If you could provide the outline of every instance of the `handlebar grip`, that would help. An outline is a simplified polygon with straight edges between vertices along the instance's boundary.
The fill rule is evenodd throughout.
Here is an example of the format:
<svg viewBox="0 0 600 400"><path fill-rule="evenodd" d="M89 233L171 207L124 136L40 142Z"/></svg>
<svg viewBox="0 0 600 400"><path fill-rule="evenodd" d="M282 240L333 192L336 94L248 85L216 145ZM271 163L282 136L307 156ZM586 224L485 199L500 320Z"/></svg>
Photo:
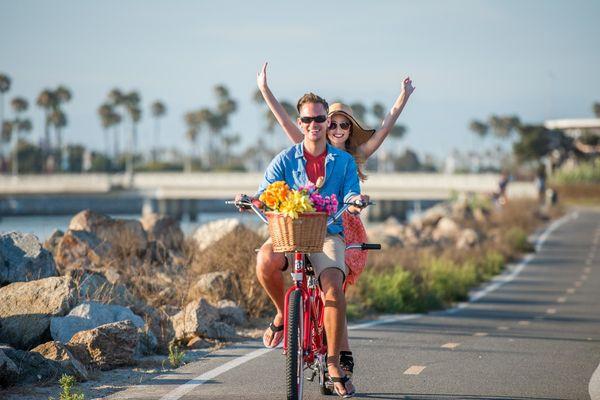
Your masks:
<svg viewBox="0 0 600 400"><path fill-rule="evenodd" d="M361 247L363 251L364 250L381 250L381 244L373 243L363 243Z"/></svg>

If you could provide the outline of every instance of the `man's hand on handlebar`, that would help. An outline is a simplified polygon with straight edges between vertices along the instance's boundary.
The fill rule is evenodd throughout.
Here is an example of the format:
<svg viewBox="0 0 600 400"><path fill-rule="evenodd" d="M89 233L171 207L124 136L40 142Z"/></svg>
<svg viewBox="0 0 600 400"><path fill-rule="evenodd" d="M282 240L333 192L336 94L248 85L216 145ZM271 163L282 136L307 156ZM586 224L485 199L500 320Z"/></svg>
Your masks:
<svg viewBox="0 0 600 400"><path fill-rule="evenodd" d="M253 203L256 207L261 208L263 208L263 203L259 200L251 197L244 194L237 194L234 201L237 208L238 208L239 212L243 212L249 210L250 208L247 203L249 202Z"/></svg>
<svg viewBox="0 0 600 400"><path fill-rule="evenodd" d="M353 197L349 199L349 202L354 203L354 204L348 207L348 212L355 215L360 213L361 210L366 207L369 203L370 199L368 195L361 194Z"/></svg>

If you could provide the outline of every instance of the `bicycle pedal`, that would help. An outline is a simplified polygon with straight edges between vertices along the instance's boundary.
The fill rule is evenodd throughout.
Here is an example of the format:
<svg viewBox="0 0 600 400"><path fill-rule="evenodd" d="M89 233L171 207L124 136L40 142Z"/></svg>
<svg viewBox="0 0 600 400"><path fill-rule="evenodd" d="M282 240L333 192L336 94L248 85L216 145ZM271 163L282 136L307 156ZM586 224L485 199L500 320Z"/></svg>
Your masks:
<svg viewBox="0 0 600 400"><path fill-rule="evenodd" d="M316 375L316 373L317 372L313 371L312 372L310 375L306 376L306 380L312 382L313 382Z"/></svg>

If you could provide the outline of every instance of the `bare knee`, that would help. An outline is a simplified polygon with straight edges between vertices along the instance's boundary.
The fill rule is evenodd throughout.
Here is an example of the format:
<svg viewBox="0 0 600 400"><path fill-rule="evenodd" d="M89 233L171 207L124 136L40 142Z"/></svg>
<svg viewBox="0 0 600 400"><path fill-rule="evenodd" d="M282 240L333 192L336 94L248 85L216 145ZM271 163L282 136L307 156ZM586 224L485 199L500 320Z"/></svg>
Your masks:
<svg viewBox="0 0 600 400"><path fill-rule="evenodd" d="M319 280L320 278L321 287L326 299L331 300L340 301L345 300L345 297L343 289L343 282L344 276L342 271L336 268L328 268L320 274Z"/></svg>
<svg viewBox="0 0 600 400"><path fill-rule="evenodd" d="M277 253L273 252L271 244L265 243L260 249L257 255L257 272L271 272L276 270L280 271L283 269L285 262L285 256L281 253Z"/></svg>

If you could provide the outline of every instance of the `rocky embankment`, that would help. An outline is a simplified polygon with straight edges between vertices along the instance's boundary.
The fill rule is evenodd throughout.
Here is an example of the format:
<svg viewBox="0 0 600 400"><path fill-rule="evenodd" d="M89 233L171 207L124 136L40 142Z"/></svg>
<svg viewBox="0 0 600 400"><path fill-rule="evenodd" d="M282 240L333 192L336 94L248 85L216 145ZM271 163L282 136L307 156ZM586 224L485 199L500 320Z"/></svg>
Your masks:
<svg viewBox="0 0 600 400"><path fill-rule="evenodd" d="M62 374L74 375L80 382L91 378L93 372L134 365L141 356L167 352L170 342L192 348L220 341L228 341L237 339L236 327L246 323L247 313L238 304L240 288L237 276L231 271L218 271L197 275L186 285L190 251L178 223L171 218L152 214L138 220L115 219L86 210L73 217L66 232L55 231L43 245L34 235L12 232L0 234L0 385L55 383ZM240 227L231 222L219 222L196 232L197 240L190 240L191 245L201 249L219 240L221 235Z"/></svg>

